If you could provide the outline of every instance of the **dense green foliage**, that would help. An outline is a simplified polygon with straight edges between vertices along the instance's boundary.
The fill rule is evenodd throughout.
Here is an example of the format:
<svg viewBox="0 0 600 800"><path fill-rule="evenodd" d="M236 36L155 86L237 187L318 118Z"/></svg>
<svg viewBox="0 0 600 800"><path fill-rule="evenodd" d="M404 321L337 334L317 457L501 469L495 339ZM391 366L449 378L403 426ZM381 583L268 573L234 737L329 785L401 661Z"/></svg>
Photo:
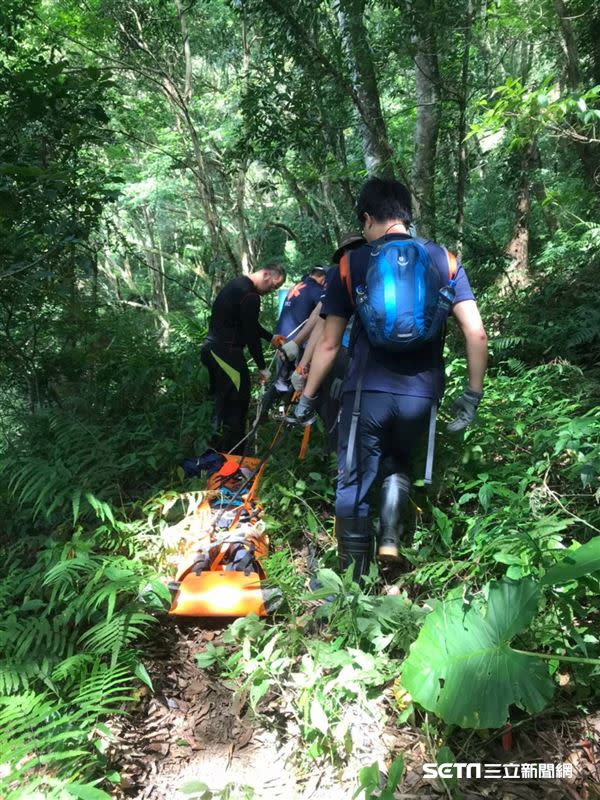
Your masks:
<svg viewBox="0 0 600 800"><path fill-rule="evenodd" d="M100 798L118 778L109 760L110 716L127 709L148 677L143 666L144 641L158 632L166 599L164 527L185 507L186 492L199 486L183 482L177 465L206 441L212 416L198 354L214 292L232 275L278 257L296 278L315 260L328 260L340 233L355 226L352 201L368 170L393 173L409 181L419 209L417 225L462 253L490 335L492 366L478 425L459 440L439 434L434 490L415 489L413 523L403 552L413 568L400 579L398 595L381 595L376 574L366 594L336 574L331 519L334 471L321 436L314 437L307 462L298 463L293 432L274 455L263 487L274 548L266 569L286 600L274 621L241 620L230 628L223 643L199 654L198 662L247 689L254 712L267 715L273 700L290 709L306 748L301 757L344 760L352 746L345 710L350 702L366 705L392 684L400 723L419 723L421 707L448 723L500 726L506 713L538 712L550 696L577 714L593 708L599 687L600 406L598 402L600 222L599 213L600 13L592 2L450 2L446 0L305 2L143 0L75 2L5 0L0 9L0 500L0 796ZM500 710L477 699L457 717L436 689L419 680L418 658L433 662L431 632L443 615L450 639L461 613L480 631L501 617L500 592L517 597L490 646L492 669L509 662L521 691L503 694ZM461 344L449 336L448 395L458 392L466 379ZM324 589L308 594L298 550L307 537ZM451 744L452 729L429 722L434 749ZM435 665L450 694L454 666L446 662ZM404 767L398 759L384 791L392 793ZM366 769L359 784L372 793L378 778ZM414 132L423 131L429 147L421 159ZM271 297L264 304L267 320L275 318Z"/></svg>

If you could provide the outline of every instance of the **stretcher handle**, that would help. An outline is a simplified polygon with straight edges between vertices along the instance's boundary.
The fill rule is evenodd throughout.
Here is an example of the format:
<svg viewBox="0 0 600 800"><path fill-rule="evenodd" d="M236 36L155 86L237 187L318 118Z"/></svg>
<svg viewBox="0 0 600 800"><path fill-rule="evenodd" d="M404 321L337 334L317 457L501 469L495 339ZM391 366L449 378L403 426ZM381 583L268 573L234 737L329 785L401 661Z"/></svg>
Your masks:
<svg viewBox="0 0 600 800"><path fill-rule="evenodd" d="M312 425L308 425L304 427L304 430L301 445L298 458L300 460L304 460L307 454L310 437Z"/></svg>

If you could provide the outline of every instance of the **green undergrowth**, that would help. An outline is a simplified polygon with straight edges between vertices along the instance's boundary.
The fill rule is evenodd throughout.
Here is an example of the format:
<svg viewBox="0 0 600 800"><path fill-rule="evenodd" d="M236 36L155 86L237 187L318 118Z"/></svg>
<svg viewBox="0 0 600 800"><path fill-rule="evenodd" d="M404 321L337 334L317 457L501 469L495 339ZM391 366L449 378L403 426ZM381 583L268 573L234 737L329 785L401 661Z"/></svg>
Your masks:
<svg viewBox="0 0 600 800"><path fill-rule="evenodd" d="M383 594L376 569L363 590L337 573L331 509L334 496L333 463L321 434L314 432L306 461L298 461L299 431L288 429L267 466L262 494L272 546L266 569L270 582L280 588L284 603L272 619L238 619L218 644L210 644L197 658L199 668L213 670L245 696L256 714L306 745L297 752L304 768L322 757L343 765L352 753L357 713L376 727L390 713L397 724L425 725L434 759L460 726L501 731L504 721L544 712L551 700L584 715L595 707L600 671L598 602L600 563L598 410L593 388L580 368L560 360L532 368L509 358L495 365L478 424L459 439L444 433L445 409L441 411L436 460L436 482L427 496L416 480L402 548L411 568L396 580L395 595ZM144 640L154 635L167 597L158 579L164 570L159 532L169 522L177 497L183 510L198 482L182 483L169 452L189 453L193 438L203 431L204 418L170 438L158 436L158 426L182 411L167 391L166 406L134 415L108 428L102 415L69 415L60 409L38 416L2 462L10 539L3 547L0 685L0 748L3 754L0 789L5 797L102 797L119 778L107 759L110 717L132 706L148 677L143 666ZM457 392L465 379L465 363L456 358L449 366L448 397ZM470 668L477 677L466 700L459 690ZM483 635L488 641L484 662L472 643ZM308 589L308 575L317 574L320 589ZM35 436L36 473L28 456ZM510 671L511 687L503 687L499 675ZM460 648L460 665L452 658L452 642ZM370 772L359 778L367 787Z"/></svg>
<svg viewBox="0 0 600 800"><path fill-rule="evenodd" d="M0 748L1 756L0 794L8 800L20 798L97 798L110 796L96 784L118 784L120 779L106 755L115 738L105 722L137 701L141 684L153 688L143 663L145 641L154 634L158 620L170 598L149 551L145 547L142 520L125 521L108 503L92 499L99 515L95 525L64 525L43 536L24 537L18 544L4 547L0 596Z"/></svg>
<svg viewBox="0 0 600 800"><path fill-rule="evenodd" d="M361 591L347 575L338 577L332 528L333 466L321 437L315 435L306 462L295 461L298 432L288 434L273 458L263 489L274 550L266 570L282 590L285 603L273 620L245 619L232 624L220 645L211 645L196 657L200 668L215 670L245 696L255 713L283 726L306 744L297 752L303 766L324 757L343 764L352 751L352 706L376 720L382 709L372 702L385 693L396 722L425 725L425 711L432 712L426 725L434 759L459 728L485 729L500 737L505 723L537 715L553 705L584 715L596 708L600 677L600 616L597 599L600 592L600 415L594 386L579 367L561 360L530 368L513 359L498 361L489 380L478 423L459 438L445 433L449 402L441 409L436 459L436 482L427 496L420 480L415 481L402 551L411 568L395 581L394 595L383 594L376 568ZM458 393L465 380L465 361L456 358L449 364L447 396ZM322 588L312 593L306 586L309 572L317 575Z"/></svg>
<svg viewBox="0 0 600 800"><path fill-rule="evenodd" d="M108 537L105 524L86 534L80 528L70 535L55 534L42 541L31 540L6 551L0 604L2 610L0 674L0 748L4 768L0 782L2 797L107 797L92 785L99 777L118 783L119 775L110 769L105 754L113 738L105 721L135 701L140 683L151 684L142 662L143 643L152 633L156 623L155 612L162 609L170 597L155 570L136 555L135 528L120 524Z"/></svg>
<svg viewBox="0 0 600 800"><path fill-rule="evenodd" d="M385 719L423 727L434 759L462 728L485 729L498 736L506 720L519 721L559 706L582 716L596 708L600 673L600 624L597 598L600 591L600 409L590 364L560 356L533 366L507 351L507 342L492 340L494 362L477 425L458 438L445 433L450 398L459 392L467 375L463 358L449 361L447 401L440 413L434 485L425 493L418 464L402 549L410 568L391 582L385 594L376 568L362 590L338 573L332 514L335 466L321 431L313 432L307 458L299 462L300 431L287 428L270 460L261 489L272 551L265 565L269 582L280 589L284 601L272 619L238 619L221 640L198 654L198 667L214 671L245 697L257 716L304 743L297 753L304 768L324 757L341 766L351 755L357 717L376 727ZM3 523L0 604L0 794L10 800L32 797L103 798L120 779L107 757L110 717L132 707L148 678L143 666L144 642L156 634L167 596L159 580L166 570L162 535L192 509L202 481L183 481L177 466L208 433L209 405L205 400L202 375L192 357L194 341L178 334L167 349L142 336L138 349L126 348L126 327L82 382L56 404L22 415L0 458ZM273 421L260 432L258 455L276 429ZM374 771L358 778L367 788L373 784ZM309 590L309 575L317 575L321 588ZM486 640L485 655L474 643Z"/></svg>
<svg viewBox="0 0 600 800"><path fill-rule="evenodd" d="M153 509L171 493L184 489L176 469L183 455L191 455L193 439L206 433L208 412L197 358L186 336L172 337L170 349L160 348L151 327L133 326L117 314L79 341L81 352L62 355L63 392L58 401L30 412L21 408L0 452L0 557L0 795L6 800L33 800L51 798L106 799L121 780L108 755L114 743L109 719L134 707L142 687L153 688L143 663L146 642L155 634L170 596L162 581L164 574L160 525L153 520ZM131 348L131 335L136 334L137 348Z"/></svg>
<svg viewBox="0 0 600 800"><path fill-rule="evenodd" d="M287 717L287 734L297 736L307 744L301 759L316 759L325 754L340 764L352 750L351 718L347 713L348 705L357 703L366 711L383 686L395 679L398 654L405 652L417 633L422 612L404 595L390 597L358 591L349 574L340 576L326 567L316 572L322 588L299 600L306 604L305 613L295 617L283 615L271 622L253 616L235 621L223 636L223 644L209 646L197 656L198 667L217 669L220 675L245 694L252 709L259 715L271 715L276 718ZM314 602L325 597L329 601L314 609Z"/></svg>

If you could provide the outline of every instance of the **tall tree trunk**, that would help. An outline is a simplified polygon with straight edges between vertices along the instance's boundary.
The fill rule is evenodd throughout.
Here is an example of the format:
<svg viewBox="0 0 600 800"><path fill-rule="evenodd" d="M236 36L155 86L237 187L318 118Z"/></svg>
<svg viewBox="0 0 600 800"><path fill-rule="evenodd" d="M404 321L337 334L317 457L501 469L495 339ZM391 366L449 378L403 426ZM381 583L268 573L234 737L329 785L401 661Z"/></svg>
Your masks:
<svg viewBox="0 0 600 800"><path fill-rule="evenodd" d="M358 113L365 161L369 174L393 176L394 168L406 182L407 177L388 140L386 128L381 109L379 94L364 18L365 0L331 0L333 10L336 16L343 46L351 73L350 79L307 32L306 23L294 14L294 7L298 5L285 0L264 0L273 11L286 23L296 39L305 46L308 68L314 69L315 64L325 70L349 96Z"/></svg>
<svg viewBox="0 0 600 800"><path fill-rule="evenodd" d="M246 171L246 165L244 161L236 171L234 178L235 184L235 204L236 216L238 227L239 249L241 256L242 273L247 274L253 271L255 266L254 261L254 255L247 234L247 223L245 213Z"/></svg>
<svg viewBox="0 0 600 800"><path fill-rule="evenodd" d="M245 209L246 201L246 173L248 165L248 157L244 156L236 170L233 178L235 191L235 207L238 226L238 240L242 272L247 275L256 268L254 247L248 236L248 226ZM248 30L245 9L242 1L241 6L241 19L242 61L242 84L244 93L248 88L248 78L250 63L250 46L248 38Z"/></svg>
<svg viewBox="0 0 600 800"><path fill-rule="evenodd" d="M513 156L513 162L515 166L517 175L515 201L515 220L511 237L506 247L506 253L511 260L504 276L503 283L508 282L511 288L521 288L528 285L530 281L529 268L529 241L530 237L529 222L532 195L531 190L531 173L536 165L537 143L534 136L530 130L524 128L519 131L521 139L525 142ZM524 85L527 81L531 62L531 50L530 43L523 39L519 55L521 80Z"/></svg>
<svg viewBox="0 0 600 800"><path fill-rule="evenodd" d="M581 75L579 65L579 58L577 45L572 25L566 8L563 0L554 0L554 6L559 19L563 43L563 49L566 57L567 81L570 88L575 88L581 84Z"/></svg>
<svg viewBox="0 0 600 800"><path fill-rule="evenodd" d="M174 0L180 24L185 70L185 86L181 92L171 79L170 85L165 84L166 94L180 114L191 141L197 167L197 183L202 203L213 240L220 242L235 272L240 272L240 263L232 248L222 225L220 215L218 211L212 183L208 174L199 136L190 112L190 104L193 92L193 67L187 20L187 12L190 6L184 7L181 0Z"/></svg>
<svg viewBox="0 0 600 800"><path fill-rule="evenodd" d="M353 89L359 114L359 124L365 164L368 174L384 177L394 177L394 163L393 151L388 140L386 127L381 108L379 93L371 52L364 20L365 0L337 0L334 6L350 72Z"/></svg>
<svg viewBox="0 0 600 800"><path fill-rule="evenodd" d="M412 170L414 213L420 233L433 237L435 233L435 166L440 117L438 89L439 75L434 28L434 0L426 0L420 6L415 18L414 32L412 40L415 51L415 87L417 107L417 116L415 132L415 147Z"/></svg>
<svg viewBox="0 0 600 800"><path fill-rule="evenodd" d="M532 183L531 190L533 195L539 204L546 226L550 235L554 234L559 229L559 223L553 208L552 204L548 203L548 196L545 185L541 177L537 177ZM533 150L532 156L533 158L533 168L541 174L542 162L541 153L537 141L532 144Z"/></svg>
<svg viewBox="0 0 600 800"><path fill-rule="evenodd" d="M312 220L321 232L322 239L327 245L332 244L327 228L323 224L322 218L313 205L308 197L308 193L304 191L291 171L287 169L284 165L279 165L279 171L286 182L288 189L294 198L301 212L308 218Z"/></svg>
<svg viewBox="0 0 600 800"><path fill-rule="evenodd" d="M344 132L332 119L325 102L323 95L320 91L315 100L318 105L320 127L325 152L329 152L334 155L340 177L336 178L326 177L327 187L324 186L322 177L323 193L327 203L331 205L334 218L334 228L338 231L344 228L342 220L354 207L355 200L353 191L347 176L349 174Z"/></svg>
<svg viewBox="0 0 600 800"><path fill-rule="evenodd" d="M343 177L338 180L342 191L342 195L346 204L350 209L354 210L355 200L354 192L352 188L351 183L348 177L349 173L349 169L347 157L346 140L345 142L344 131L340 129L338 132L338 145L337 150L340 154L340 158L343 169Z"/></svg>
<svg viewBox="0 0 600 800"><path fill-rule="evenodd" d="M98 310L98 297L99 261L99 252L97 248L93 250L92 256L92 307L95 314Z"/></svg>
<svg viewBox="0 0 600 800"><path fill-rule="evenodd" d="M180 26L183 63L183 86L167 67L159 62L145 38L138 15L134 14L136 23L135 30L129 30L127 26L117 19L117 25L131 47L140 51L152 64L153 82L159 86L164 96L174 110L178 132L186 144L191 143L194 160L192 171L212 246L216 254L223 250L235 273L240 272L240 263L230 244L222 223L212 184L202 149L200 137L190 111L190 106L193 94L193 64L187 20L187 13L190 6L185 7L180 0L174 0ZM140 74L145 76L144 70L138 68Z"/></svg>
<svg viewBox="0 0 600 800"><path fill-rule="evenodd" d="M491 42L491 34L488 25L488 0L481 0L478 6L477 12L477 16L481 30L481 36L479 37L478 46L481 53L484 82L486 86L493 86L491 74L492 64L495 68L502 79L504 70L502 62L494 63L498 60L494 58L494 49ZM501 80L496 82L503 82Z"/></svg>
<svg viewBox="0 0 600 800"><path fill-rule="evenodd" d="M592 44L591 51L591 67L590 72L592 84L600 84L600 7L596 4L595 8L591 9L591 14L586 16L586 23L588 24L589 40Z"/></svg>
<svg viewBox="0 0 600 800"><path fill-rule="evenodd" d="M562 37L563 51L565 56L567 84L569 89L574 91L582 88L582 77L579 64L579 56L577 44L570 17L563 0L554 0L554 6L559 20ZM575 142L575 146L589 186L596 192L600 192L600 149L596 143Z"/></svg>
<svg viewBox="0 0 600 800"><path fill-rule="evenodd" d="M457 163L456 210L457 241L456 248L458 259L462 258L464 226L464 211L467 177L467 144L465 140L467 123L467 111L469 91L469 75L470 49L472 37L473 15L472 0L468 0L464 26L464 34L459 101L459 117L457 135L458 142Z"/></svg>
<svg viewBox="0 0 600 800"><path fill-rule="evenodd" d="M189 31L187 23L186 10L180 0L174 0L180 25L184 58L185 75L184 84L182 95L186 103L190 102L192 95L193 69L190 42Z"/></svg>
<svg viewBox="0 0 600 800"><path fill-rule="evenodd" d="M512 259L507 271L507 276L512 288L523 287L530 283L529 268L529 217L531 209L531 194L530 173L534 165L536 145L535 141L530 141L520 150L518 166L518 177L515 208L516 217L511 238L506 248L507 255Z"/></svg>
<svg viewBox="0 0 600 800"><path fill-rule="evenodd" d="M324 202L329 213L328 214L334 233L336 240L339 241L342 235L342 222L339 215L338 210L333 197L332 184L326 173L320 177L320 184Z"/></svg>
<svg viewBox="0 0 600 800"><path fill-rule="evenodd" d="M154 221L151 216L148 208L144 203L141 207L148 244L145 248L146 259L149 269L150 282L152 289L152 305L157 313L160 329L160 343L166 344L169 332L169 324L166 316L168 312L168 304L166 292L164 265L160 250L157 246L154 234Z"/></svg>

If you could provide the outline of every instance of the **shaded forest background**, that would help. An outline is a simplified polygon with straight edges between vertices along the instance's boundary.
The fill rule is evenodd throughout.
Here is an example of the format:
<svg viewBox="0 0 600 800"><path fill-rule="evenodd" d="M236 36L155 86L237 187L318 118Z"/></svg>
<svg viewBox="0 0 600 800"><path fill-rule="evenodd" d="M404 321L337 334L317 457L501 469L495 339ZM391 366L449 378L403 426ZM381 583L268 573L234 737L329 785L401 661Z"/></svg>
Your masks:
<svg viewBox="0 0 600 800"><path fill-rule="evenodd" d="M394 175L410 185L418 230L457 251L465 262L491 338L492 370L481 426L459 442L441 442L435 490L416 526L412 583L424 592L442 595L468 579L476 587L504 573L515 579L543 574L561 548L586 543L598 530L600 310L600 6L583 0L458 0L299 0L85 0L4 1L0 10L0 509L4 572L0 598L0 742L10 746L5 797L18 797L15 780L58 792L113 773L101 746L90 755L89 731L132 696L133 681L148 679L134 643L151 632L165 596L161 583L161 511L185 490L177 466L209 432L210 408L198 355L214 293L232 276L282 258L294 279L315 262L328 262L342 232L356 228L352 203L367 174ZM598 658L597 578L576 581L557 621L555 604L528 634L536 645ZM291 471L291 450L269 492L285 540L303 531L294 495L323 509L333 496L324 445L318 443L304 472ZM571 678L583 706L595 695L598 668L589 664ZM459 349L449 364L449 391L464 380L465 364ZM275 321L274 298L263 303L267 321ZM297 585L289 586L290 608L297 613ZM70 755L61 755L59 744L67 739Z"/></svg>

